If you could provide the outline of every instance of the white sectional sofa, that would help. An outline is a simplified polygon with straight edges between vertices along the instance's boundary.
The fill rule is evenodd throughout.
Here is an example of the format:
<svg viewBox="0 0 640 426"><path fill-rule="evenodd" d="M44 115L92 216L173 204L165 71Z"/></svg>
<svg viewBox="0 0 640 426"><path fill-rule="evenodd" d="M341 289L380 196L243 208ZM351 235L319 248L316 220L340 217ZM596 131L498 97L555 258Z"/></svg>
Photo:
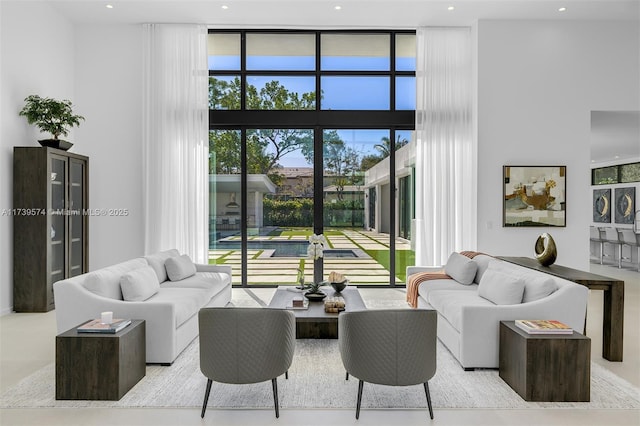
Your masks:
<svg viewBox="0 0 640 426"><path fill-rule="evenodd" d="M198 311L205 306L221 307L227 305L231 298L231 266L193 264L187 256L180 256L178 250L170 250L134 259L57 282L53 285L57 326L59 334L90 319L100 318L100 312L113 311L113 318L142 319L146 321L146 363L171 364L182 351L198 334Z"/></svg>
<svg viewBox="0 0 640 426"><path fill-rule="evenodd" d="M438 337L465 369L484 368L498 368L499 342L499 322L520 319L554 319L563 322L579 332L583 332L585 322L588 294L588 289L576 283L485 255L480 255L466 260L456 259L458 263L472 262L464 273L469 277L464 284L454 278L463 274L459 271L444 269L453 278L423 281L418 288L418 307L438 310ZM407 267L407 276L421 272L434 272L443 268ZM452 262L451 256L447 265Z"/></svg>

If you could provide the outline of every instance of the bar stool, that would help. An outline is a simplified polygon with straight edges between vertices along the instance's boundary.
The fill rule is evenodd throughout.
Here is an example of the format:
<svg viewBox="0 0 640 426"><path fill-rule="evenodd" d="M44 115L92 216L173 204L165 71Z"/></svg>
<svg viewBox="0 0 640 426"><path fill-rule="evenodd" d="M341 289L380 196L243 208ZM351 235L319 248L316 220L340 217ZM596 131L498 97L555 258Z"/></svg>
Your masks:
<svg viewBox="0 0 640 426"><path fill-rule="evenodd" d="M627 228L618 229L621 237L620 246L620 262L623 260L633 263L633 248L635 247L637 251L638 257L638 270L640 273L640 235L636 234L632 229ZM628 259L622 256L622 246L629 246L630 251Z"/></svg>
<svg viewBox="0 0 640 426"><path fill-rule="evenodd" d="M598 243L599 247L599 256L600 264L603 264L603 258L604 240L601 235L601 229L597 227L593 226L590 226L590 242L593 242Z"/></svg>
<svg viewBox="0 0 640 426"><path fill-rule="evenodd" d="M615 228L611 227L604 228L605 236L603 244L603 249L605 244L609 244L615 247L617 246L618 256L618 267L621 268L621 249L622 245L620 241L618 232ZM613 256L615 261L615 251ZM608 256L607 254L603 254L603 256Z"/></svg>

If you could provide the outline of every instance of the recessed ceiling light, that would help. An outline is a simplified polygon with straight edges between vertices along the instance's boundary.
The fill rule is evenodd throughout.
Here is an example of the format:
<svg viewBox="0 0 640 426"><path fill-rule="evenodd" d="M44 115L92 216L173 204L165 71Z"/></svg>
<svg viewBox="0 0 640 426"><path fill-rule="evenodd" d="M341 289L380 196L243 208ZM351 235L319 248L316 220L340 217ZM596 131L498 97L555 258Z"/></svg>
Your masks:
<svg viewBox="0 0 640 426"><path fill-rule="evenodd" d="M455 9L455 7L454 6L450 6L446 9L450 11L456 10Z"/></svg>
<svg viewBox="0 0 640 426"><path fill-rule="evenodd" d="M224 10L230 9L229 8L229 6L225 5L223 5L220 7Z"/></svg>
<svg viewBox="0 0 640 426"><path fill-rule="evenodd" d="M333 9L337 10L341 10L342 8L343 7L338 5L333 7L335 8Z"/></svg>
<svg viewBox="0 0 640 426"><path fill-rule="evenodd" d="M557 10L560 12L564 12L568 9L565 7L561 7Z"/></svg>
<svg viewBox="0 0 640 426"><path fill-rule="evenodd" d="M113 5L109 4L108 5L107 3L106 8L111 9L115 8L114 7Z"/></svg>

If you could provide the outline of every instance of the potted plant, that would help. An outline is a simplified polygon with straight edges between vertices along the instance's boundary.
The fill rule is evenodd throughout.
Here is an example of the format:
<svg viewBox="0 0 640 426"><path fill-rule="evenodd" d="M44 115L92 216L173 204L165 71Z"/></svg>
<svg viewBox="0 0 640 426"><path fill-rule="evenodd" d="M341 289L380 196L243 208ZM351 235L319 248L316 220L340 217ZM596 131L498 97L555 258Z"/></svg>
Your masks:
<svg viewBox="0 0 640 426"><path fill-rule="evenodd" d="M37 95L29 95L25 100L25 105L19 113L20 116L25 116L29 124L37 126L41 131L51 133L52 139L38 140L41 145L67 150L73 145L70 142L59 139L59 135L67 136L69 132L69 128L75 126L79 126L80 120L84 120L83 116L73 114L72 105L71 101L67 100L58 100L51 98L43 98Z"/></svg>

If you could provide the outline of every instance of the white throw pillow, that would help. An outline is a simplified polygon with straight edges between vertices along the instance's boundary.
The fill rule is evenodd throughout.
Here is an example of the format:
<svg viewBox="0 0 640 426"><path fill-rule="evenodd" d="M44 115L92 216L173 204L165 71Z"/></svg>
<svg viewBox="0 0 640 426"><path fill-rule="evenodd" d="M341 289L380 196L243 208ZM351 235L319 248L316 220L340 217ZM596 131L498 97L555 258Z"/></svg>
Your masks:
<svg viewBox="0 0 640 426"><path fill-rule="evenodd" d="M86 289L98 295L109 298L119 300L123 300L123 296L121 290L119 281L121 274L105 268L94 271L88 274L85 279L84 285Z"/></svg>
<svg viewBox="0 0 640 426"><path fill-rule="evenodd" d="M476 256L472 259L477 265L477 271L474 280L475 284L479 284L490 263L496 259L488 255L481 254Z"/></svg>
<svg viewBox="0 0 640 426"><path fill-rule="evenodd" d="M158 277L159 282L162 283L168 279L167 273L165 267L165 261L169 258L179 256L179 252L175 249L169 250L145 256L145 258L150 266L154 269Z"/></svg>
<svg viewBox="0 0 640 426"><path fill-rule="evenodd" d="M122 290L123 297L125 301L142 301L146 300L158 292L160 287L156 273L151 266L147 266L131 271L123 275L120 280L120 286Z"/></svg>
<svg viewBox="0 0 640 426"><path fill-rule="evenodd" d="M495 269L490 266L483 275L478 287L478 295L498 305L509 305L518 304L522 302L525 284L524 280L509 275Z"/></svg>
<svg viewBox="0 0 640 426"><path fill-rule="evenodd" d="M196 271L196 267L188 255L183 255L176 257L171 257L165 261L165 265L167 273L169 280L174 281L178 281L189 277L195 275Z"/></svg>
<svg viewBox="0 0 640 426"><path fill-rule="evenodd" d="M525 303L541 299L551 294L557 290L557 286L553 278L541 276L526 280L525 285L523 298L522 302Z"/></svg>
<svg viewBox="0 0 640 426"><path fill-rule="evenodd" d="M445 273L461 284L466 285L473 283L477 270L477 264L471 259L457 252L452 252L445 266Z"/></svg>

